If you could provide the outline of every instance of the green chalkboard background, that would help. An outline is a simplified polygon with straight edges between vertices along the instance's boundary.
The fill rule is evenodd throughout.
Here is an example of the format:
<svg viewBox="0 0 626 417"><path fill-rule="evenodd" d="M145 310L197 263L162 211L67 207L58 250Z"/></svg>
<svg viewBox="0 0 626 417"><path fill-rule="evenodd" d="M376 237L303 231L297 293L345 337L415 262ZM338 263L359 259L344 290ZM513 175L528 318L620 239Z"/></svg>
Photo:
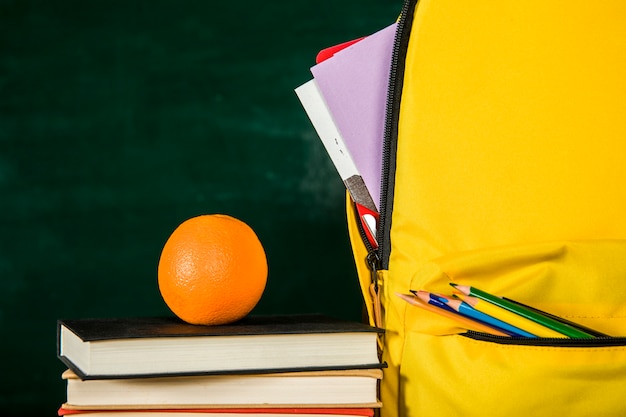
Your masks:
<svg viewBox="0 0 626 417"><path fill-rule="evenodd" d="M256 230L267 251L270 271L267 289L255 313L322 312L349 319L361 319L361 301L345 226L344 188L292 90L310 78L309 70L318 49L371 33L395 21L402 1L373 0L271 1L131 0L0 0L0 406L0 415L54 415L66 396L60 375L64 368L56 356L56 322L57 318L169 315L156 286L156 270L161 248L172 230L185 219L204 213L226 213L246 221Z"/></svg>

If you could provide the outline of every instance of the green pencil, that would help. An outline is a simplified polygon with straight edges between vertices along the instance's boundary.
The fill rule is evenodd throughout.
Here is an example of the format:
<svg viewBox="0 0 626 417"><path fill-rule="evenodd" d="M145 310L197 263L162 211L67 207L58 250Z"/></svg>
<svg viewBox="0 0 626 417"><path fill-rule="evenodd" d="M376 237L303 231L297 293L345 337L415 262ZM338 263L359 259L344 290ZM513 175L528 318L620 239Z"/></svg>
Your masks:
<svg viewBox="0 0 626 417"><path fill-rule="evenodd" d="M594 338L595 336L576 328L531 310L520 305L488 293L474 287L459 285L453 283L449 284L465 295L471 295L513 312L526 318L534 321L554 330L570 338Z"/></svg>
<svg viewBox="0 0 626 417"><path fill-rule="evenodd" d="M538 313L546 316L560 322L564 323L596 337L612 337L606 334L566 319L549 313L535 308L531 306L523 304L518 301L514 300L505 297L501 297L508 301L534 311Z"/></svg>

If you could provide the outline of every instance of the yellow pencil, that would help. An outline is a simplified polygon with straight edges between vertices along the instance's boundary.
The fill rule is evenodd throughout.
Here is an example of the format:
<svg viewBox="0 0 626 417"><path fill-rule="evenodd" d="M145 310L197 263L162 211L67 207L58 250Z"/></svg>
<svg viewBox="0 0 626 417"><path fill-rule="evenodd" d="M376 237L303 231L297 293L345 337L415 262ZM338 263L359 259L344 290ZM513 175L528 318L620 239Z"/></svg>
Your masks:
<svg viewBox="0 0 626 417"><path fill-rule="evenodd" d="M538 337L555 338L565 338L565 335L524 317L496 305L472 296L468 296L463 294L455 294L455 296L464 301L478 311L489 315L535 335Z"/></svg>

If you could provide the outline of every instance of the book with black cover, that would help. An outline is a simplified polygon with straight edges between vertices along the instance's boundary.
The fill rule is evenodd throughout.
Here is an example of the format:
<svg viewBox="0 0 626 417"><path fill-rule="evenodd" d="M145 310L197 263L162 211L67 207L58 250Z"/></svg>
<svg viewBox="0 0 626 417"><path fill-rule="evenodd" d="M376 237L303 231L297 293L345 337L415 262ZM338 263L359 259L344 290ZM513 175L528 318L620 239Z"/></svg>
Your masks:
<svg viewBox="0 0 626 417"><path fill-rule="evenodd" d="M188 324L175 317L117 318L58 320L57 356L82 379L129 378L156 376L232 373L263 373L310 370L382 368L377 351L377 337L381 330L362 323L337 319L322 315L249 316L233 324L217 326L203 326Z"/></svg>

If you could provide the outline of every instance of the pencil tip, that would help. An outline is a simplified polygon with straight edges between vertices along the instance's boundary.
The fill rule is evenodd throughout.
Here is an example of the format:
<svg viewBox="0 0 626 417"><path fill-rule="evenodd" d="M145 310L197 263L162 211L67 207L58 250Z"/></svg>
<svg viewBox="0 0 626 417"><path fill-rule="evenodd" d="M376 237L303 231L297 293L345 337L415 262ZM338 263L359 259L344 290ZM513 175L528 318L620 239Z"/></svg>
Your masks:
<svg viewBox="0 0 626 417"><path fill-rule="evenodd" d="M450 283L451 286L455 288L457 287L457 284L453 283Z"/></svg>
<svg viewBox="0 0 626 417"><path fill-rule="evenodd" d="M416 290L409 290L412 294L417 295L418 293L418 291Z"/></svg>

